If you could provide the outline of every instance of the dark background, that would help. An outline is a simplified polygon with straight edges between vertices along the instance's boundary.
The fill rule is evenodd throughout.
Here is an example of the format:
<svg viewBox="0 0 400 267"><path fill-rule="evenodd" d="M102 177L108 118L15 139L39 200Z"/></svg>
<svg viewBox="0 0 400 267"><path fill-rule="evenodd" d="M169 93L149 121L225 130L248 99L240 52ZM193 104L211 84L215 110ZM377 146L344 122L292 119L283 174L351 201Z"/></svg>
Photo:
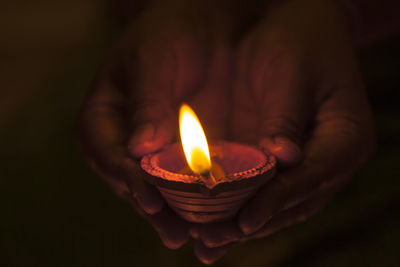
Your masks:
<svg viewBox="0 0 400 267"><path fill-rule="evenodd" d="M46 1L6 1L0 10L0 234L0 266L198 266L202 266L193 256L191 243L176 252L165 248L149 224L132 210L129 204L116 197L104 182L89 169L74 143L74 127L77 110L99 62L118 35L119 27L111 8L100 0ZM346 188L340 192L324 211L307 222L275 234L268 238L240 245L214 266L400 266L400 120L398 103L400 99L400 38L395 38L363 49L358 52L367 87L370 93L379 132L379 147L375 156Z"/></svg>

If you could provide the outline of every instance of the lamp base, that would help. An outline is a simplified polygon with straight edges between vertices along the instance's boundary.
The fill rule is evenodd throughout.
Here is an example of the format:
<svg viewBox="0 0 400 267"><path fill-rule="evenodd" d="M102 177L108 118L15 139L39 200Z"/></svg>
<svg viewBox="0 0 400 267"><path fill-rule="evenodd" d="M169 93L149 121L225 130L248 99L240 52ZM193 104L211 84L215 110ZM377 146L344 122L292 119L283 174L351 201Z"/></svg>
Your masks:
<svg viewBox="0 0 400 267"><path fill-rule="evenodd" d="M255 147L243 144L224 141L216 141L209 144L210 153L212 162L219 165L225 174L223 177L215 177L215 184L211 187L203 182L201 175L194 174L180 173L186 166L186 162L181 144L177 143L169 146L159 152L144 156L140 164L146 173L145 180L156 186L166 200L169 206L180 216L188 221L198 223L208 223L227 220L233 217L247 200L257 191L259 187L274 176L276 171L276 161L274 157Z"/></svg>

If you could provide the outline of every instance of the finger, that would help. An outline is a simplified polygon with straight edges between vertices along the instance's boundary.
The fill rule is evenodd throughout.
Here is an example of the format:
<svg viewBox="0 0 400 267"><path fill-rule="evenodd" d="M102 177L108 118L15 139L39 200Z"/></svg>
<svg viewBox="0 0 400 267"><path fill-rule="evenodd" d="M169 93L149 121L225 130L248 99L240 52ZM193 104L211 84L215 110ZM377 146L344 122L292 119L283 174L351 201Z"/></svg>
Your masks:
<svg viewBox="0 0 400 267"><path fill-rule="evenodd" d="M316 196L309 199L296 206L280 212L277 214L269 221L259 230L253 234L242 240L242 241L254 238L260 238L268 236L278 231L288 227L295 224L306 221L309 218L313 216L323 209L329 201L330 201L334 194L333 192L325 192L322 194L317 194Z"/></svg>
<svg viewBox="0 0 400 267"><path fill-rule="evenodd" d="M359 166L364 162L366 157L364 146L370 146L370 139L365 137L371 134L367 133L369 130L363 122L366 118L360 117L359 113L350 112L353 107L347 110L342 106L338 106L337 110L333 112L325 113L325 106L322 105L312 138L306 144L304 150L304 159L302 163L299 167L281 174L276 177L272 182L263 187L251 201L245 206L240 215L239 220L239 224L241 228L247 235L253 233L261 228L273 215L286 208L294 205L306 199L310 195L323 187L329 186L340 181L340 177L350 177ZM327 102L333 101L337 101L336 96L332 95L333 99ZM329 114L329 116L321 116L324 114ZM357 101L352 103L357 106Z"/></svg>
<svg viewBox="0 0 400 267"><path fill-rule="evenodd" d="M274 137L264 137L260 139L259 144L264 149L269 153L274 155L277 159L280 167L293 167L301 162L303 156L302 152L300 148L297 144L285 137L279 136Z"/></svg>
<svg viewBox="0 0 400 267"><path fill-rule="evenodd" d="M158 212L162 209L164 205L164 201L161 195L157 189L153 186L145 182L142 177L143 176L143 172L140 168L139 164L134 160L126 157L119 160L120 161L116 167L120 168L119 172L126 185L131 196L137 200L137 202L146 213L150 214L154 214Z"/></svg>
<svg viewBox="0 0 400 267"><path fill-rule="evenodd" d="M224 256L235 244L233 243L220 247L210 248L204 245L201 240L195 240L194 252L197 258L203 263L207 265L211 265L212 264Z"/></svg>
<svg viewBox="0 0 400 267"><path fill-rule="evenodd" d="M126 172L122 168L122 163L127 157L126 150L123 143L126 135L126 131L122 109L123 105L122 101L122 97L118 90L111 81L111 78L108 72L103 70L98 74L93 87L83 104L80 113L78 123L78 133L77 138L79 144L88 158L91 167L116 188L124 192L129 192L125 180Z"/></svg>
<svg viewBox="0 0 400 267"><path fill-rule="evenodd" d="M330 162L316 163L311 163L305 160L299 167L278 175L274 180L267 184L258 192L254 198L250 200L242 210L239 217L239 225L242 231L247 235L251 234L257 231L265 225L275 215L281 211L297 205L306 199L321 188L328 187L335 183L340 181L340 177L344 176L342 172L350 173L349 176L352 174L352 170L333 170L328 166ZM326 151L332 152L332 149ZM333 159L336 161L339 159Z"/></svg>
<svg viewBox="0 0 400 267"><path fill-rule="evenodd" d="M259 136L259 144L277 157L278 161L281 165L290 166L296 165L301 159L302 155L299 145L303 137L304 127L307 123L307 119L309 114L308 95L300 79L297 59L293 59L286 55L284 59L279 59L279 64L269 63L261 72L265 74L259 78L259 82L253 84L254 90L259 96L260 100L261 112ZM253 63L253 68L262 67L263 62L256 60Z"/></svg>
<svg viewBox="0 0 400 267"><path fill-rule="evenodd" d="M260 107L262 107L260 119L260 129L259 136L280 137L285 137L295 143L300 143L300 142L309 113L308 94L303 83L300 78L299 63L295 60L290 58L281 60L280 64L273 64L262 70L263 76L261 82L253 84L253 89L257 97ZM258 66L257 61L253 63L255 70Z"/></svg>
<svg viewBox="0 0 400 267"><path fill-rule="evenodd" d="M178 249L188 241L189 235L189 223L183 220L176 215L172 210L165 206L160 212L153 215L148 215L148 219L158 233L161 239L165 246L171 249Z"/></svg>
<svg viewBox="0 0 400 267"><path fill-rule="evenodd" d="M220 247L236 241L243 237L243 233L238 226L236 221L230 221L226 222L222 222L200 225L202 224L194 225L194 229L191 230L191 234L198 238L200 238L204 244L206 246L210 248Z"/></svg>
<svg viewBox="0 0 400 267"><path fill-rule="evenodd" d="M127 200L131 203L132 207L143 217L145 217L147 215L145 211L143 210L141 206L137 201L136 199L132 198L133 197L129 194L125 196Z"/></svg>
<svg viewBox="0 0 400 267"><path fill-rule="evenodd" d="M158 150L173 139L175 126L174 121L174 108L173 104L175 95L173 89L174 79L176 75L176 64L173 47L168 43L157 43L151 40L138 45L137 54L134 63L137 67L132 70L132 85L133 89L129 91L127 102L129 106L129 116L128 120L132 131L129 137L128 147L131 155L138 158L144 155Z"/></svg>
<svg viewBox="0 0 400 267"><path fill-rule="evenodd" d="M99 73L98 77L92 90L84 103L79 120L78 137L81 145L88 156L92 167L116 189L124 193L129 193L135 196L145 211L149 213L154 213L161 209L164 202L158 192L153 188L142 180L140 170L138 164L128 155L125 143L127 138L126 115L123 111L124 104L122 100L122 95L119 90L115 87L108 72L103 71Z"/></svg>

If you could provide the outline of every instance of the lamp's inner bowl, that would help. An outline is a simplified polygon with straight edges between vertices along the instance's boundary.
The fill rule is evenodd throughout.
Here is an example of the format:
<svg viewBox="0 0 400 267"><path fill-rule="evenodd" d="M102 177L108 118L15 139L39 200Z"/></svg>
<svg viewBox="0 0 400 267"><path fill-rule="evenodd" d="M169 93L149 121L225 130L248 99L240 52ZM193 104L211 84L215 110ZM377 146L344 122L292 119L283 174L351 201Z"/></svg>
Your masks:
<svg viewBox="0 0 400 267"><path fill-rule="evenodd" d="M254 147L242 144L234 143L223 141L218 141L209 143L212 165L219 165L225 174L225 177L231 177L238 173L249 172L253 170L262 168L266 164L268 159L264 152ZM181 144L178 143L171 145L164 150L152 156L151 164L165 171L173 173L182 173L182 170L188 167Z"/></svg>

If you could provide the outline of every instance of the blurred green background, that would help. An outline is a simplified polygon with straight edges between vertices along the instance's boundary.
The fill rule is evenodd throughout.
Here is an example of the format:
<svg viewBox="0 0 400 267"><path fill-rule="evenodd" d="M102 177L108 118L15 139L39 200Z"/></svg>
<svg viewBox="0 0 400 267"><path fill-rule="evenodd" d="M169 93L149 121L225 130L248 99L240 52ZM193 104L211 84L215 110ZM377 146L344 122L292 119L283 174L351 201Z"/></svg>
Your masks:
<svg viewBox="0 0 400 267"><path fill-rule="evenodd" d="M183 266L201 266L192 253L192 243L177 251L165 248L149 224L132 210L129 204L115 196L104 182L89 169L74 143L74 126L77 110L98 65L120 30L119 24L112 15L113 11L104 1L85 0L79 1L45 1L5 1L0 11L0 76L1 80L0 115L0 266ZM400 38L393 39L359 51L360 61L375 113L379 135L379 148L377 154L335 198L324 211L307 222L277 233L268 238L249 242L234 249L214 266L400 266L400 124L398 102L400 98Z"/></svg>

